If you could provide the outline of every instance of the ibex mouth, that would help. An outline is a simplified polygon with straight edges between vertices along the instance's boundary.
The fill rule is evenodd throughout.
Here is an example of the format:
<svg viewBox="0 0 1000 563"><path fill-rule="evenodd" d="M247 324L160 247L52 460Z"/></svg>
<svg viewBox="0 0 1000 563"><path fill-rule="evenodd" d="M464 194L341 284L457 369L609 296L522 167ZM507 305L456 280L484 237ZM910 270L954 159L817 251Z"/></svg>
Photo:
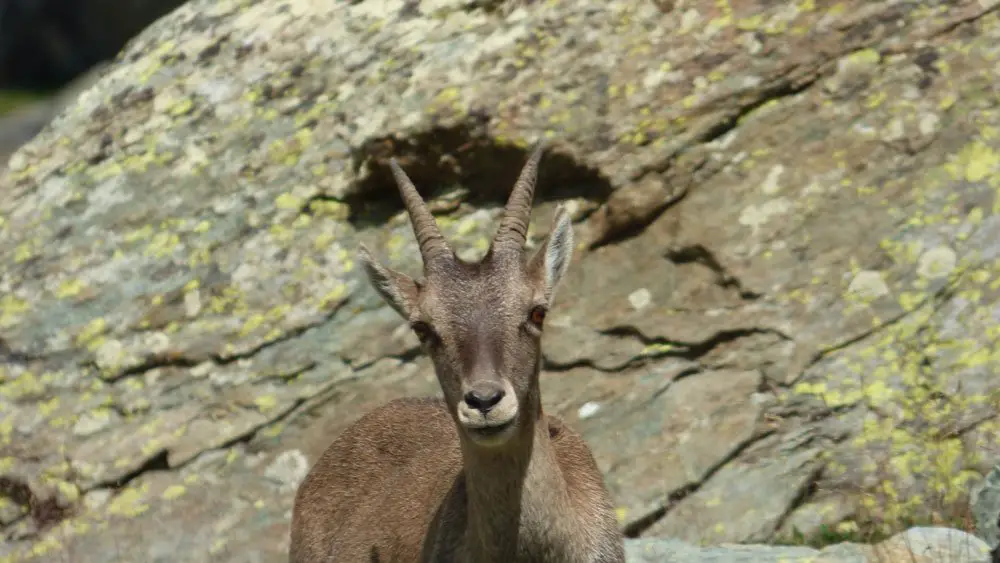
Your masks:
<svg viewBox="0 0 1000 563"><path fill-rule="evenodd" d="M512 427L514 423L513 418L511 420L500 424L473 428L469 428L470 433L484 437L493 437L502 434Z"/></svg>

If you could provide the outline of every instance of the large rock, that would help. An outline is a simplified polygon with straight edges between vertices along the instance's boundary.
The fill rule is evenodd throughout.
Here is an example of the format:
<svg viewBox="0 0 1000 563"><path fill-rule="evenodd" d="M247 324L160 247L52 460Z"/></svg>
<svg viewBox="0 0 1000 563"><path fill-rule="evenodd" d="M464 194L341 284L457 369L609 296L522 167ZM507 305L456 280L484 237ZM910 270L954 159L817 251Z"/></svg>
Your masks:
<svg viewBox="0 0 1000 563"><path fill-rule="evenodd" d="M355 268L353 249L363 239L397 267L416 272L415 245L383 159L396 154L438 211L443 229L464 256L484 251L495 216L533 137L557 137L542 167L533 242L543 237L555 200L569 200L582 241L546 340L545 401L587 437L617 499L623 527L632 534L669 534L685 544L767 542L840 524L889 535L912 521L958 523L970 488L993 464L987 445L998 440L995 385L1000 253L1000 125L994 79L1000 48L997 2L675 2L562 2L490 4L384 1L351 2L195 0L148 28L94 85L13 158L0 181L0 475L7 498L1 554L153 561L279 561L284 556L293 485L334 436L364 411L395 396L438 393L433 375L402 322L375 297Z"/></svg>

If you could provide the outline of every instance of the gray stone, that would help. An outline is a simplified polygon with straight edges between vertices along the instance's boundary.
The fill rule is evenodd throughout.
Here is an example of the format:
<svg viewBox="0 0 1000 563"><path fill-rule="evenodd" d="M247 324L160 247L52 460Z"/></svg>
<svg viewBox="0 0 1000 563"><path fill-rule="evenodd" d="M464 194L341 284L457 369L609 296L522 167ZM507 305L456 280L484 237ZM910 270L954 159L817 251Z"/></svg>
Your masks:
<svg viewBox="0 0 1000 563"><path fill-rule="evenodd" d="M994 397L1000 296L994 178L1000 169L1000 116L991 105L1000 29L994 6L978 2L727 3L698 0L661 12L653 2L536 2L497 9L441 1L431 15L398 2L192 0L148 28L0 172L0 477L46 476L82 492L61 523L24 518L3 530L0 558L58 545L77 559L219 561L284 560L294 478L266 471L281 452L298 451L311 463L357 416L394 397L440 394L433 371L404 325L364 281L353 253L362 240L394 267L418 275L415 242L383 162L396 155L432 204L445 233L464 257L482 253L528 142L543 135L555 138L543 164L529 239L538 244L557 202L574 202L579 246L547 327L542 382L546 412L562 417L587 438L612 490L623 526L690 542L776 542L791 524L809 539L828 526L867 520L891 534L965 504L1000 430ZM823 557L866 557L864 546L826 547ZM710 554L767 552L767 547L702 547ZM818 510L829 492L841 494L836 510ZM113 491L104 504L86 501L94 491ZM837 66L853 53L863 53L860 66Z"/></svg>
<svg viewBox="0 0 1000 563"><path fill-rule="evenodd" d="M971 494L971 509L975 519L977 535L981 538L993 549L1000 549L1000 465L996 465L986 476L984 480L976 485Z"/></svg>
<svg viewBox="0 0 1000 563"><path fill-rule="evenodd" d="M820 549L787 546L737 545L728 544L715 547L701 547L673 539L646 538L627 541L627 560L631 563L675 562L694 563L884 563L890 561L904 561L911 563L959 562L964 563L989 563L988 549L981 540L961 531L947 528L912 528L873 546L843 543Z"/></svg>

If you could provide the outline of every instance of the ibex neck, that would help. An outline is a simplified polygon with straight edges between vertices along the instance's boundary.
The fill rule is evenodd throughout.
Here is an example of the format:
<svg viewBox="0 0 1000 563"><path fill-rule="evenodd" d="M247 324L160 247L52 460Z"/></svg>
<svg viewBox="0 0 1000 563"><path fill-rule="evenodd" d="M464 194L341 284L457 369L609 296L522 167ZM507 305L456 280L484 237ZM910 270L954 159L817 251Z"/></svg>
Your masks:
<svg viewBox="0 0 1000 563"><path fill-rule="evenodd" d="M468 502L468 525L465 536L467 552L476 562L491 563L531 560L558 561L567 541L568 532L573 528L566 484L556 458L546 423L543 418L527 428L516 446L501 452L482 451L469 447L464 451L465 473Z"/></svg>

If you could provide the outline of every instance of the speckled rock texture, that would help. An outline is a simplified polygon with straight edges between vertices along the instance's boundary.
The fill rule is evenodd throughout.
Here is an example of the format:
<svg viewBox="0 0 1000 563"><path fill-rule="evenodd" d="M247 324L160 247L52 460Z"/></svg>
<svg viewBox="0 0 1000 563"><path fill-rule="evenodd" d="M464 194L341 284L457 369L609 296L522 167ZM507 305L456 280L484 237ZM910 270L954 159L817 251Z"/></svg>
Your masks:
<svg viewBox="0 0 1000 563"><path fill-rule="evenodd" d="M295 485L334 436L363 412L393 397L440 392L413 335L362 280L353 257L362 240L397 268L417 273L415 244L384 161L395 154L430 201L461 256L479 256L532 139L552 137L540 178L531 242L542 239L557 200L572 206L580 246L545 336L545 407L579 429L593 447L629 535L676 538L687 546L778 542L835 528L899 532L915 522L952 524L998 456L1000 337L1000 4L996 0L920 1L426 1L192 0L135 38L100 79L12 158L0 179L0 520L0 561L282 561ZM965 542L954 542L953 562L982 558Z"/></svg>

